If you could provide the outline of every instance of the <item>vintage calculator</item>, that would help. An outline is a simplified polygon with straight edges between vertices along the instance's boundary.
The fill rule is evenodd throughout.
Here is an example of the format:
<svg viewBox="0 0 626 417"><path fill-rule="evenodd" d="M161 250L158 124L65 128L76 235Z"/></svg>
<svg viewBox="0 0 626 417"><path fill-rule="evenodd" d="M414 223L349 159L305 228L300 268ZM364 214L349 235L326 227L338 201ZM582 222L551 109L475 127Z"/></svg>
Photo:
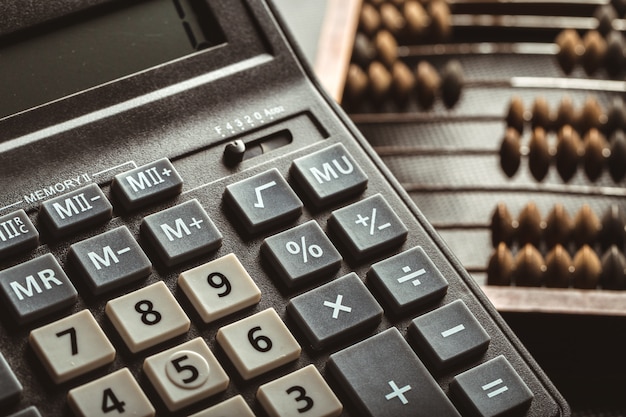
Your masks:
<svg viewBox="0 0 626 417"><path fill-rule="evenodd" d="M568 405L341 110L324 94L283 29L272 5L264 0L155 0L149 1L59 0L42 2L3 1L0 10L0 416L7 416L298 416L569 416Z"/></svg>

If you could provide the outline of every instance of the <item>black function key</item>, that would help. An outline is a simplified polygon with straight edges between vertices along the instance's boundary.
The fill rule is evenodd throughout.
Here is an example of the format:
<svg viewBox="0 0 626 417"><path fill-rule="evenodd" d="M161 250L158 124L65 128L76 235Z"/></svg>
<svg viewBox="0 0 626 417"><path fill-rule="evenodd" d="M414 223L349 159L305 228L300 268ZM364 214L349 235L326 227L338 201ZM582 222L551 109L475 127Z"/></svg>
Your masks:
<svg viewBox="0 0 626 417"><path fill-rule="evenodd" d="M328 364L330 370L362 414L371 417L404 417L461 416L397 329L391 328L357 344L331 355Z"/></svg>
<svg viewBox="0 0 626 417"><path fill-rule="evenodd" d="M0 217L0 259L2 259L19 252L36 248L39 241L39 234L27 215L24 210L19 210L4 216Z"/></svg>
<svg viewBox="0 0 626 417"><path fill-rule="evenodd" d="M355 273L351 273L292 299L287 306L287 311L305 334L314 349L321 349L340 340L344 340L351 335L373 328L381 321L383 310Z"/></svg>
<svg viewBox="0 0 626 417"><path fill-rule="evenodd" d="M77 293L74 287L54 257L50 253L0 272L0 294L17 324L24 324L75 304L77 297Z"/></svg>
<svg viewBox="0 0 626 417"><path fill-rule="evenodd" d="M182 191L183 181L169 160L165 158L120 174L116 175L112 183L112 190L117 197L126 211L134 210L143 206L175 196Z"/></svg>
<svg viewBox="0 0 626 417"><path fill-rule="evenodd" d="M509 416L518 416L523 415L532 402L533 394L504 356L500 356L467 371L455 377L449 386L453 395L459 399L468 410L474 415L482 417Z"/></svg>
<svg viewBox="0 0 626 417"><path fill-rule="evenodd" d="M17 401L23 390L22 386L16 377L9 365L6 361L1 352L0 353L0 406L3 406L11 402Z"/></svg>
<svg viewBox="0 0 626 417"><path fill-rule="evenodd" d="M265 172L227 186L224 195L224 200L235 213L247 232L252 234L267 230L278 225L286 223L299 217L302 211L303 204L276 168Z"/></svg>
<svg viewBox="0 0 626 417"><path fill-rule="evenodd" d="M342 144L337 144L330 147L294 160L291 170L293 176L309 198L316 207L321 207L362 192L367 186L368 178Z"/></svg>
<svg viewBox="0 0 626 417"><path fill-rule="evenodd" d="M368 198L333 212L328 221L329 225L346 247L351 256L357 261L391 249L405 241L408 234L408 230L381 194L377 194Z"/></svg>
<svg viewBox="0 0 626 417"><path fill-rule="evenodd" d="M432 301L442 298L447 293L448 283L443 276L420 246L409 250L374 264L367 273L367 280L381 295L386 305L388 305L395 314L401 314Z"/></svg>
<svg viewBox="0 0 626 417"><path fill-rule="evenodd" d="M53 235L57 238L73 233L81 229L106 221L112 217L112 207L102 191L97 184L91 184L43 203L40 212L40 217Z"/></svg>
<svg viewBox="0 0 626 417"><path fill-rule="evenodd" d="M145 217L141 225L141 232L151 243L166 266L171 266L217 249L221 246L223 236L216 227L206 212L196 199Z"/></svg>
<svg viewBox="0 0 626 417"><path fill-rule="evenodd" d="M342 257L322 230L316 221L312 220L306 223L265 239L261 248L263 254L273 266L278 275L289 288L309 281L318 277L328 276L337 270L340 266Z"/></svg>
<svg viewBox="0 0 626 417"><path fill-rule="evenodd" d="M82 241L71 246L67 258L74 263L92 292L97 295L139 279L147 277L152 269L151 263L127 228L123 226Z"/></svg>
<svg viewBox="0 0 626 417"><path fill-rule="evenodd" d="M425 356L431 361L438 370L460 362L467 358L485 351L489 345L490 337L462 300L455 300L453 302L414 319L409 327L409 334L416 342L416 346L424 351Z"/></svg>

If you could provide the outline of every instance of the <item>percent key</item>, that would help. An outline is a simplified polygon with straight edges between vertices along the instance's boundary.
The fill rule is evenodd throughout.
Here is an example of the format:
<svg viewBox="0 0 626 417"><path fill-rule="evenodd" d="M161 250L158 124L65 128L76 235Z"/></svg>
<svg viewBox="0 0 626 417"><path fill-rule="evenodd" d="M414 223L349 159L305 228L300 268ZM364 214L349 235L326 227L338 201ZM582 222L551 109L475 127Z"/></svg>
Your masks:
<svg viewBox="0 0 626 417"><path fill-rule="evenodd" d="M330 278L338 269L342 261L342 257L315 220L303 224L265 239L261 248L262 254L270 263L285 285L289 288L299 286L320 278Z"/></svg>

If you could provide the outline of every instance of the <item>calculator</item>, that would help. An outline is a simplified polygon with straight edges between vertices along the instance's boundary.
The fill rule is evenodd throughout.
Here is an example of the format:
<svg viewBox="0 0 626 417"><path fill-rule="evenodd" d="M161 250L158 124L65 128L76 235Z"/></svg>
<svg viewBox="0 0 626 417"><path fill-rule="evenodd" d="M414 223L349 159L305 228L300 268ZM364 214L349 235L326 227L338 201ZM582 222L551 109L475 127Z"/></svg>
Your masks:
<svg viewBox="0 0 626 417"><path fill-rule="evenodd" d="M153 0L147 1L57 0L44 2L4 1L0 7L0 294L0 416L192 416L196 417L303 416L515 416L542 417L570 415L568 405L421 213L339 107L323 91L283 26L272 3L264 0Z"/></svg>

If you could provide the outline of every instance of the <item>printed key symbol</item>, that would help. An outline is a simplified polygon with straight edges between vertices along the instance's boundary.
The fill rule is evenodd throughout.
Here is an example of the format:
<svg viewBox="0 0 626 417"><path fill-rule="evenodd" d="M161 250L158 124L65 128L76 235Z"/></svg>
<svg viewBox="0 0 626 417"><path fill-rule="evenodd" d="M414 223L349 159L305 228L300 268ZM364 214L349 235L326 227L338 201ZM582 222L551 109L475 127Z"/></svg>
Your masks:
<svg viewBox="0 0 626 417"><path fill-rule="evenodd" d="M413 280L412 281L413 285L416 286L420 285L421 281L417 278L426 273L425 269L423 268L411 273L411 268L408 266L406 266L402 268L402 270L406 275L402 276L396 280L400 283L402 283Z"/></svg>
<svg viewBox="0 0 626 417"><path fill-rule="evenodd" d="M306 237L302 235L300 244L294 241L287 242L285 246L287 250L290 254L295 255L302 253L303 260L304 264L308 262L308 254L315 258L320 258L323 254L322 248L318 245L306 245Z"/></svg>
<svg viewBox="0 0 626 417"><path fill-rule="evenodd" d="M390 225L392 224L388 222L377 227L376 226L376 221L377 209L373 207L372 211L371 216L367 217L360 214L359 213L355 222L356 224L360 224L366 227L369 227L369 234L374 236L376 229L380 231L392 226Z"/></svg>

